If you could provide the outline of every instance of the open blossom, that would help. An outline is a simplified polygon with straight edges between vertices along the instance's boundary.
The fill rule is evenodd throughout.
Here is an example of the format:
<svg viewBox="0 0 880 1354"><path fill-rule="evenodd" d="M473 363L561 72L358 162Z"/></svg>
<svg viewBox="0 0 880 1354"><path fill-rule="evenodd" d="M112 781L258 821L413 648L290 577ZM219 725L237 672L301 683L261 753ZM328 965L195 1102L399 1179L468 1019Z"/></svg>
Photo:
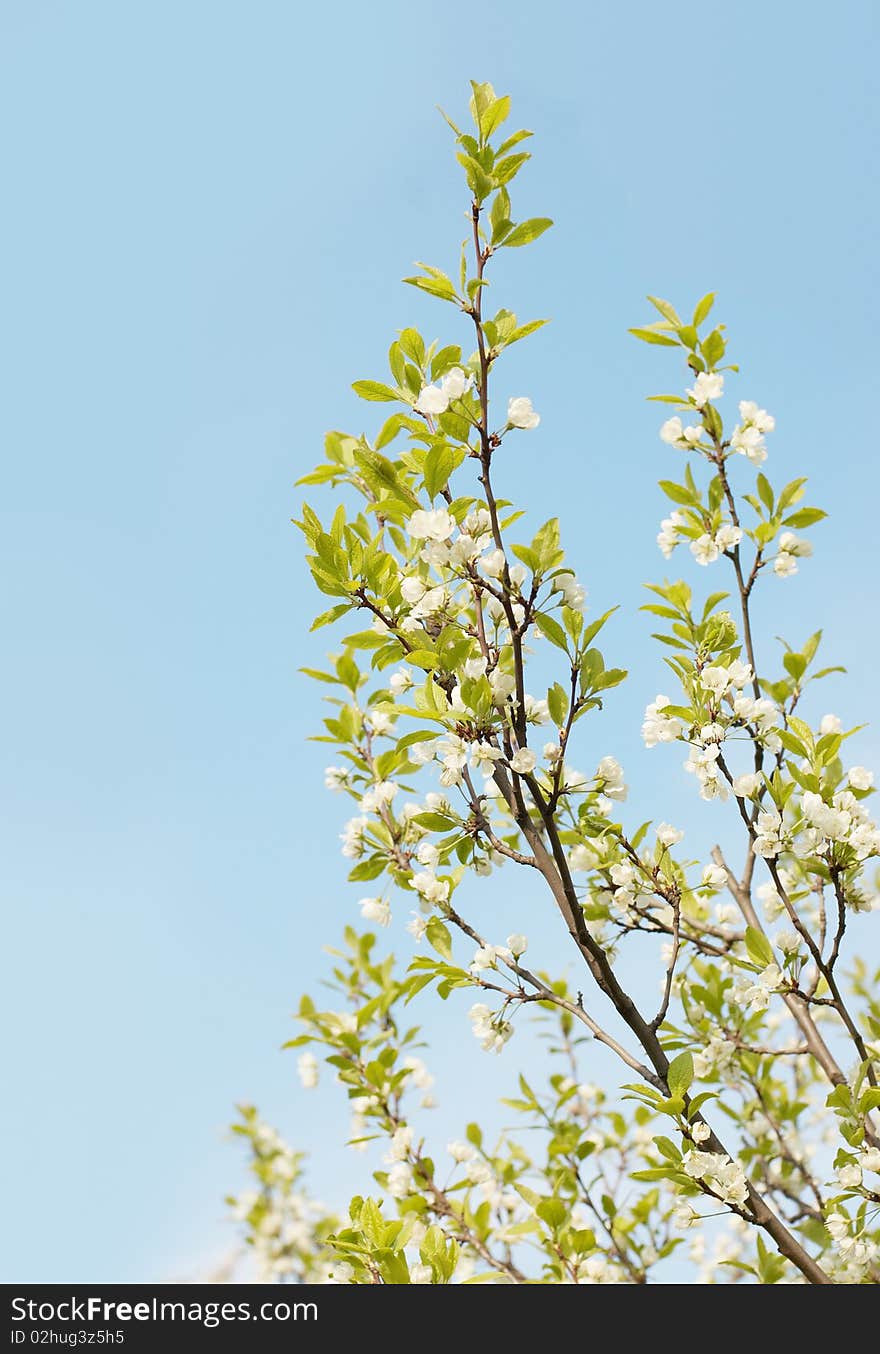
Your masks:
<svg viewBox="0 0 880 1354"><path fill-rule="evenodd" d="M449 539L455 530L455 521L451 514L444 509L434 509L430 510L418 509L412 515L407 524L407 528L411 536L416 539L429 539L437 541L444 541Z"/></svg>
<svg viewBox="0 0 880 1354"><path fill-rule="evenodd" d="M762 431L754 424L745 424L736 428L731 438L731 447L733 451L744 456L754 464L762 464L767 458L767 452Z"/></svg>
<svg viewBox="0 0 880 1354"><path fill-rule="evenodd" d="M503 947L498 947L486 944L479 947L476 951L470 965L471 971L475 973L485 970L495 968L498 960L511 957L510 951Z"/></svg>
<svg viewBox="0 0 880 1354"><path fill-rule="evenodd" d="M510 764L512 770L517 773L522 775L529 774L534 770L537 762L536 754L528 748L518 750L511 759Z"/></svg>
<svg viewBox="0 0 880 1354"><path fill-rule="evenodd" d="M509 1022L500 1020L492 1014L488 1006L482 1003L476 1003L470 1008L469 1017L475 1037L480 1040L483 1049L498 1054L512 1035L513 1029Z"/></svg>
<svg viewBox="0 0 880 1354"><path fill-rule="evenodd" d="M613 756L606 756L600 760L596 773L596 778L601 784L601 792L607 799L623 802L627 799L628 788L624 781L624 771L619 762Z"/></svg>
<svg viewBox="0 0 880 1354"><path fill-rule="evenodd" d="M395 695L403 694L413 686L413 679L408 669L404 668L400 668L393 673L389 680L389 687Z"/></svg>
<svg viewBox="0 0 880 1354"><path fill-rule="evenodd" d="M840 719L836 714L828 713L822 717L819 727L820 734L824 735L842 733L842 723Z"/></svg>
<svg viewBox="0 0 880 1354"><path fill-rule="evenodd" d="M810 557L813 552L812 544L798 537L793 532L783 532L779 540L779 552L773 563L774 572L782 578L798 573L797 559Z"/></svg>
<svg viewBox="0 0 880 1354"><path fill-rule="evenodd" d="M575 575L569 572L565 572L558 575L553 581L553 591L561 593L564 604L574 610L580 610L583 606L586 596L586 590L577 580Z"/></svg>
<svg viewBox="0 0 880 1354"><path fill-rule="evenodd" d="M768 922L774 922L785 913L784 903L774 884L770 880L760 884L757 890L757 895L762 903L763 909Z"/></svg>
<svg viewBox="0 0 880 1354"><path fill-rule="evenodd" d="M329 766L325 768L324 777L324 783L326 788L336 792L341 791L348 787L350 772L349 768L341 767Z"/></svg>
<svg viewBox="0 0 880 1354"><path fill-rule="evenodd" d="M360 807L364 813L373 812L391 803L400 788L395 782L381 781L369 787L364 793L360 801Z"/></svg>
<svg viewBox="0 0 880 1354"><path fill-rule="evenodd" d="M414 405L415 411L427 415L435 416L444 413L452 401L461 397L471 380L461 368L455 367L436 385L427 385L423 387Z"/></svg>
<svg viewBox="0 0 880 1354"><path fill-rule="evenodd" d="M664 715L662 711L672 703L667 696L659 694L652 703L647 706L642 727L642 736L646 747L651 748L660 743L675 741L682 731L682 724L677 718Z"/></svg>
<svg viewBox="0 0 880 1354"><path fill-rule="evenodd" d="M528 943L527 939L523 934L515 933L507 937L507 947L515 958L520 958L526 951L528 947Z"/></svg>
<svg viewBox="0 0 880 1354"><path fill-rule="evenodd" d="M428 903L442 903L448 900L450 889L450 885L448 881L438 879L429 871L424 871L413 874L411 881L412 887Z"/></svg>
<svg viewBox="0 0 880 1354"><path fill-rule="evenodd" d="M711 401L718 398L723 394L724 380L723 374L715 372L702 372L697 375L694 386L686 391L694 403L700 410Z"/></svg>
<svg viewBox="0 0 880 1354"><path fill-rule="evenodd" d="M758 407L754 401L743 400L738 403L740 417L744 424L752 425L762 434L774 431L776 426L774 417L765 410Z"/></svg>
<svg viewBox="0 0 880 1354"><path fill-rule="evenodd" d="M783 953L787 955L796 953L800 947L801 939L794 930L786 929L778 933L775 938L775 943L778 949Z"/></svg>
<svg viewBox="0 0 880 1354"><path fill-rule="evenodd" d="M417 913L413 913L411 921L407 923L406 928L407 932L412 935L417 943L423 939L427 928L428 920Z"/></svg>
<svg viewBox="0 0 880 1354"><path fill-rule="evenodd" d="M656 538L658 546L666 559L670 558L674 550L680 541L679 529L685 520L684 515L678 510L673 510L669 516L661 520L661 529Z"/></svg>
<svg viewBox="0 0 880 1354"><path fill-rule="evenodd" d="M392 919L389 901L379 898L365 898L360 901L361 914L364 919L386 928Z"/></svg>
<svg viewBox="0 0 880 1354"><path fill-rule="evenodd" d="M748 1184L742 1164L721 1153L691 1150L682 1157L682 1167L687 1175L694 1179L701 1179L721 1198L726 1202L742 1205L748 1197Z"/></svg>
<svg viewBox="0 0 880 1354"><path fill-rule="evenodd" d="M485 555L480 561L480 567L485 576L491 578L500 578L504 571L506 559L503 549L498 548Z"/></svg>
<svg viewBox="0 0 880 1354"><path fill-rule="evenodd" d="M305 1089L313 1089L319 1084L319 1063L313 1054L305 1052L297 1059L297 1070L301 1083Z"/></svg>
<svg viewBox="0 0 880 1354"><path fill-rule="evenodd" d="M846 1189L857 1188L862 1184L862 1172L861 1167L857 1164L851 1163L847 1163L837 1168L836 1175L841 1186Z"/></svg>
<svg viewBox="0 0 880 1354"><path fill-rule="evenodd" d="M661 427L660 436L663 441L679 449L686 450L691 450L699 443L703 431L701 427L697 425L683 426L681 418L676 415L667 420Z"/></svg>
<svg viewBox="0 0 880 1354"><path fill-rule="evenodd" d="M690 543L690 550L698 564L705 566L715 562L719 557L721 552L715 538L705 533Z"/></svg>
<svg viewBox="0 0 880 1354"><path fill-rule="evenodd" d="M679 843L685 835L683 831L678 829L667 823L660 823L655 829L658 842L663 846L667 848L671 847Z"/></svg>
<svg viewBox="0 0 880 1354"><path fill-rule="evenodd" d="M413 406L416 412L426 415L435 416L443 413L447 410L449 402L448 398L439 386L429 385L423 387Z"/></svg>
<svg viewBox="0 0 880 1354"><path fill-rule="evenodd" d="M455 1162L460 1164L472 1160L475 1155L475 1149L471 1144L461 1141L454 1140L449 1142L446 1149L448 1154L452 1157Z"/></svg>
<svg viewBox="0 0 880 1354"><path fill-rule="evenodd" d="M874 776L872 772L864 767L857 766L850 769L847 774L848 783L854 789L858 791L866 791L872 788L874 781Z"/></svg>
<svg viewBox="0 0 880 1354"><path fill-rule="evenodd" d="M826 804L821 795L807 790L803 795L802 808L806 821L826 838L835 839L844 837L851 824L850 814Z"/></svg>
<svg viewBox="0 0 880 1354"><path fill-rule="evenodd" d="M540 422L540 417L533 408L531 400L527 397L516 397L509 400L507 415L508 426L524 430L530 430L536 428Z"/></svg>
<svg viewBox="0 0 880 1354"><path fill-rule="evenodd" d="M713 864L708 866L704 869L701 882L703 886L717 891L725 887L727 883L727 874L723 867Z"/></svg>
<svg viewBox="0 0 880 1354"><path fill-rule="evenodd" d="M388 1150L384 1159L386 1164L392 1164L396 1162L405 1161L411 1148L413 1139L413 1131L411 1126L401 1123L391 1136Z"/></svg>
<svg viewBox="0 0 880 1354"><path fill-rule="evenodd" d="M715 534L715 543L722 552L733 550L742 541L743 533L741 528L730 523L726 523L719 527Z"/></svg>
<svg viewBox="0 0 880 1354"><path fill-rule="evenodd" d="M399 1199L405 1198L411 1191L413 1180L413 1173L412 1168L406 1161L400 1161L393 1165L388 1173L387 1188L391 1197Z"/></svg>
<svg viewBox="0 0 880 1354"><path fill-rule="evenodd" d="M769 1005L771 993L779 988L783 981L781 971L775 963L770 963L756 977L753 982L745 982L742 987L737 989L737 995L748 1008L755 1011L765 1011Z"/></svg>
<svg viewBox="0 0 880 1354"><path fill-rule="evenodd" d="M781 815L774 808L760 812L757 822L757 835L754 842L754 850L756 854L766 859L772 859L781 852L783 844L782 838L783 828Z"/></svg>

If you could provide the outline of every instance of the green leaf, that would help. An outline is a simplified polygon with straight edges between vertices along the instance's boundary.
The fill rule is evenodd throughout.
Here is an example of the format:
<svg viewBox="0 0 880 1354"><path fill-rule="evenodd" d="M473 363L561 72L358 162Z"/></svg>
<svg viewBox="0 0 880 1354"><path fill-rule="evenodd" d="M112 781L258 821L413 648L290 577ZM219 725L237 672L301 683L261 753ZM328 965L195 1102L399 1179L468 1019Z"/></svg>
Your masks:
<svg viewBox="0 0 880 1354"><path fill-rule="evenodd" d="M455 455L452 449L448 445L441 443L431 448L426 456L423 471L425 485L427 493L433 499L444 489L455 466Z"/></svg>
<svg viewBox="0 0 880 1354"><path fill-rule="evenodd" d="M555 682L548 692L547 701L551 718L557 727L561 727L564 723L568 712L569 702L568 694L559 682Z"/></svg>
<svg viewBox="0 0 880 1354"><path fill-rule="evenodd" d="M724 356L726 345L720 330L716 329L709 334L707 338L701 345L701 350L708 367L712 368Z"/></svg>
<svg viewBox="0 0 880 1354"><path fill-rule="evenodd" d="M667 1080L671 1098L683 1097L694 1080L694 1066L692 1054L688 1051L684 1051L675 1057L670 1064L667 1074Z"/></svg>
<svg viewBox="0 0 880 1354"><path fill-rule="evenodd" d="M542 634L555 646L565 652L568 652L568 642L563 628L555 619L541 612L536 612L534 617L535 623Z"/></svg>
<svg viewBox="0 0 880 1354"><path fill-rule="evenodd" d="M367 380L353 382L352 388L359 397L367 401L384 402L396 401L401 397L391 388L379 382Z"/></svg>
<svg viewBox="0 0 880 1354"><path fill-rule="evenodd" d="M497 129L509 116L511 105L511 97L505 95L494 100L480 115L480 129L484 140L488 140Z"/></svg>
<svg viewBox="0 0 880 1354"><path fill-rule="evenodd" d="M412 820L416 824L434 831L446 831L458 825L456 820L436 812L426 812L414 816Z"/></svg>
<svg viewBox="0 0 880 1354"><path fill-rule="evenodd" d="M774 505L774 496L772 488L769 482L762 472L757 475L757 486L760 499L767 509L768 513L772 514Z"/></svg>
<svg viewBox="0 0 880 1354"><path fill-rule="evenodd" d="M803 528L814 524L824 519L827 515L823 510L812 507L807 507L798 510L784 519L784 525L796 528Z"/></svg>
<svg viewBox="0 0 880 1354"><path fill-rule="evenodd" d="M448 301L453 301L457 299L454 285L450 279L443 274L424 277L409 277L402 279L406 284L411 285L441 299Z"/></svg>
<svg viewBox="0 0 880 1354"><path fill-rule="evenodd" d="M565 1222L568 1214L565 1204L558 1198L545 1198L540 1201L535 1209L537 1216L553 1230L558 1230Z"/></svg>
<svg viewBox="0 0 880 1354"><path fill-rule="evenodd" d="M772 947L765 935L752 926L746 926L745 938L747 951L752 961L764 968L774 962L774 955Z"/></svg>
<svg viewBox="0 0 880 1354"><path fill-rule="evenodd" d="M452 961L452 944L449 929L437 918L431 918L427 925L426 932L427 939L434 949L447 961Z"/></svg>
<svg viewBox="0 0 880 1354"><path fill-rule="evenodd" d="M677 327L681 325L681 321L674 307L668 301L648 294L647 299L669 323Z"/></svg>
<svg viewBox="0 0 880 1354"><path fill-rule="evenodd" d="M695 501L694 496L689 489L667 480L662 480L658 482L659 486L666 496L674 502L684 505L693 505Z"/></svg>
<svg viewBox="0 0 880 1354"><path fill-rule="evenodd" d="M540 237L554 222L549 218L533 218L516 226L503 242L503 247L521 247Z"/></svg>
<svg viewBox="0 0 880 1354"><path fill-rule="evenodd" d="M649 328L630 328L628 332L635 337L647 343L662 346L671 346L675 347L679 346L677 339L672 338L665 334Z"/></svg>
<svg viewBox="0 0 880 1354"><path fill-rule="evenodd" d="M709 292L698 302L693 315L692 323L694 327L699 327L711 311L715 298L715 293Z"/></svg>

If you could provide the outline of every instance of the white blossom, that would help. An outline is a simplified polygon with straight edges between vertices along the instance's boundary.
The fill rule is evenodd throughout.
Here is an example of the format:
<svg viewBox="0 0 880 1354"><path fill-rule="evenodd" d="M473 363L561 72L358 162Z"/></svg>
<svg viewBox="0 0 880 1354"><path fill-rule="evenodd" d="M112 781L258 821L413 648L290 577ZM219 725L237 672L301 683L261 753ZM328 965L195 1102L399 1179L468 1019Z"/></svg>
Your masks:
<svg viewBox="0 0 880 1354"><path fill-rule="evenodd" d="M586 590L577 580L576 576L570 572L562 572L553 581L553 591L561 594L565 605L574 610L579 610L583 607L586 597Z"/></svg>
<svg viewBox="0 0 880 1354"><path fill-rule="evenodd" d="M761 464L767 459L767 451L762 434L756 425L743 425L736 428L731 437L731 447L733 451L744 456L754 464Z"/></svg>
<svg viewBox="0 0 880 1354"><path fill-rule="evenodd" d="M536 428L540 422L540 417L533 408L531 400L527 397L516 397L509 400L507 415L508 426L524 430L530 430Z"/></svg>
<svg viewBox="0 0 880 1354"><path fill-rule="evenodd" d="M690 550L698 564L706 566L718 560L721 552L718 545L711 535L704 533L690 543Z"/></svg>
<svg viewBox="0 0 880 1354"><path fill-rule="evenodd" d="M702 880L702 885L717 891L727 886L727 875L724 868L715 864L711 864L703 869Z"/></svg>
<svg viewBox="0 0 880 1354"><path fill-rule="evenodd" d="M319 1084L319 1063L313 1054L305 1051L297 1060L297 1070L301 1083L305 1089L313 1089Z"/></svg>
<svg viewBox="0 0 880 1354"><path fill-rule="evenodd" d="M642 736L646 747L652 748L659 743L675 741L682 731L682 725L677 718L664 715L663 710L672 703L666 695L658 694L652 703L647 706L642 727Z"/></svg>
<svg viewBox="0 0 880 1354"><path fill-rule="evenodd" d="M386 1164L392 1164L406 1160L412 1146L413 1131L410 1125L402 1124L396 1128L389 1141L389 1147L384 1159Z"/></svg>
<svg viewBox="0 0 880 1354"><path fill-rule="evenodd" d="M413 1169L406 1161L400 1161L393 1165L388 1173L387 1182L388 1193L394 1198L399 1199L405 1198L411 1191L413 1180Z"/></svg>
<svg viewBox="0 0 880 1354"><path fill-rule="evenodd" d="M715 372L702 372L697 375L694 386L686 391L697 408L701 409L712 400L719 398L723 394L724 380L723 374Z"/></svg>
<svg viewBox="0 0 880 1354"><path fill-rule="evenodd" d="M389 901L379 898L366 898L361 900L359 905L362 917L366 920L374 923L382 927L386 927L390 924L391 912Z"/></svg>
<svg viewBox="0 0 880 1354"><path fill-rule="evenodd" d="M534 770L537 763L537 759L535 753L530 749L524 748L517 751L511 759L510 764L511 769L518 774L524 775L529 774Z"/></svg>
<svg viewBox="0 0 880 1354"><path fill-rule="evenodd" d="M744 424L748 424L757 428L761 434L775 431L775 418L768 414L766 410L759 408L755 402L743 400L738 403L740 417Z"/></svg>
<svg viewBox="0 0 880 1354"><path fill-rule="evenodd" d="M681 418L676 415L666 421L661 427L660 436L663 441L681 450L690 450L697 446L702 436L703 431L701 427L697 425L683 426Z"/></svg>
<svg viewBox="0 0 880 1354"><path fill-rule="evenodd" d="M433 509L429 510L419 509L414 512L407 523L407 530L414 539L428 539L438 541L448 540L452 535L455 529L455 521L451 514L444 509Z"/></svg>

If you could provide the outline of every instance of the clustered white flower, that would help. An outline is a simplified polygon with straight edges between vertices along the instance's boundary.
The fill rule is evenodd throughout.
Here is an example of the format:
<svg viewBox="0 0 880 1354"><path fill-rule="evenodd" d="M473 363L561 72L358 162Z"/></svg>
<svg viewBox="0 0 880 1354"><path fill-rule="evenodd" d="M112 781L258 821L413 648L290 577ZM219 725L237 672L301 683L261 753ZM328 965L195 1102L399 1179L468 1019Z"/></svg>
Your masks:
<svg viewBox="0 0 880 1354"><path fill-rule="evenodd" d="M737 983L733 990L734 1000L745 1008L754 1011L765 1011L769 1008L771 994L780 989L783 983L783 976L779 968L774 962L766 966L761 972Z"/></svg>
<svg viewBox="0 0 880 1354"><path fill-rule="evenodd" d="M716 561L723 553L733 551L742 540L743 532L741 528L731 523L723 523L712 534L704 533L690 543L690 550L698 564L706 566Z"/></svg>
<svg viewBox="0 0 880 1354"><path fill-rule="evenodd" d="M305 1051L297 1060L297 1071L304 1089L314 1089L319 1083L319 1064L314 1055Z"/></svg>
<svg viewBox="0 0 880 1354"><path fill-rule="evenodd" d="M482 1003L475 1003L470 1009L469 1013L473 1034L480 1042L484 1050L499 1054L513 1033L512 1025L493 1013L488 1006Z"/></svg>
<svg viewBox="0 0 880 1354"><path fill-rule="evenodd" d="M716 1195L726 1203L742 1206L748 1198L748 1184L743 1165L723 1153L717 1153L694 1149L685 1153L682 1159L682 1168L687 1175L696 1180L700 1180Z"/></svg>
<svg viewBox="0 0 880 1354"><path fill-rule="evenodd" d="M806 853L826 851L836 843L845 844L853 851L857 860L862 861L880 854L880 831L868 813L864 803L848 788L834 793L830 805L818 792L804 791L801 802L803 824L798 841ZM855 789L869 789L874 777L864 768L858 766L855 770L857 784L850 780Z"/></svg>
<svg viewBox="0 0 880 1354"><path fill-rule="evenodd" d="M778 545L778 553L773 562L774 573L781 577L787 577L798 573L798 559L810 557L814 551L811 543L796 536L792 531L786 531L781 534Z"/></svg>
<svg viewBox="0 0 880 1354"><path fill-rule="evenodd" d="M532 430L540 424L540 417L534 409L531 400L527 397L516 397L509 400L507 415L507 423L509 427L524 430Z"/></svg>
<svg viewBox="0 0 880 1354"><path fill-rule="evenodd" d="M743 400L738 404L741 422L732 435L731 446L734 451L745 456L754 464L762 464L768 457L763 435L775 429L775 419L764 410L759 408L755 402Z"/></svg>
<svg viewBox="0 0 880 1354"><path fill-rule="evenodd" d="M455 367L435 385L430 384L423 387L413 406L416 412L429 416L437 416L446 412L452 402L461 398L470 385L472 378L459 367Z"/></svg>
<svg viewBox="0 0 880 1354"><path fill-rule="evenodd" d="M647 748L654 748L657 744L676 741L684 731L680 719L663 713L672 703L669 697L659 693L646 709L645 717L642 727L642 737Z"/></svg>
<svg viewBox="0 0 880 1354"><path fill-rule="evenodd" d="M722 373L714 372L701 372L697 376L693 387L686 392L692 402L697 408L703 410L711 401L722 397L724 386L724 377Z"/></svg>

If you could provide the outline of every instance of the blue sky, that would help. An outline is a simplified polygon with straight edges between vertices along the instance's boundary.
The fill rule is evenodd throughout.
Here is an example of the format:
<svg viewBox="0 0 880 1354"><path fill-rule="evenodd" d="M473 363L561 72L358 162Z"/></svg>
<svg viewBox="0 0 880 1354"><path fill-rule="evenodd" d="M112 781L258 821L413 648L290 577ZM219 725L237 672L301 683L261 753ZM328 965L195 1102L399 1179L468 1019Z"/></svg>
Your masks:
<svg viewBox="0 0 880 1354"><path fill-rule="evenodd" d="M798 641L823 624L828 659L849 664L812 706L862 723L876 698L877 367L876 6L828 5L483 4L478 25L450 6L254 3L7 3L0 3L0 112L10 133L4 155L3 505L4 744L0 855L6 944L3 1160L7 1225L0 1246L5 1281L130 1281L195 1274L232 1244L221 1197L241 1182L239 1155L224 1133L235 1099L253 1099L312 1157L315 1186L328 1199L358 1185L360 1162L327 1147L342 1131L333 1094L298 1092L292 1055L278 1053L297 994L323 973L321 950L357 912L336 845L342 803L320 791L323 751L305 740L320 720L320 695L296 669L321 657L325 638L305 635L317 609L290 520L301 500L292 483L319 458L324 429L373 427L348 382L382 373L388 341L407 322L455 339L454 314L398 285L416 257L451 265L466 205L448 134L433 105L461 111L471 75L514 95L516 121L536 130L534 163L519 179L520 214L554 216L555 231L497 267L497 302L555 322L498 371L503 394L530 393L544 421L511 451L506 489L539 520L561 510L565 541L597 609L622 602L605 650L637 674L613 699L584 756L615 751L641 788L634 808L685 823L697 848L723 832L716 807L696 804L674 756L643 752L637 733L642 708L665 680L639 607L642 583L664 572L653 541L664 502L654 480L678 468L643 397L681 380L673 359L627 338L652 291L686 305L713 288L744 374L734 389L777 415L768 471L778 482L804 472L831 519L812 533L817 554L793 581L766 583L759 628ZM480 1055L464 1027L437 1057L441 1137L487 1104L512 1069ZM564 955L550 917L508 877L494 900L553 958ZM876 727L853 747L855 760L879 761Z"/></svg>

